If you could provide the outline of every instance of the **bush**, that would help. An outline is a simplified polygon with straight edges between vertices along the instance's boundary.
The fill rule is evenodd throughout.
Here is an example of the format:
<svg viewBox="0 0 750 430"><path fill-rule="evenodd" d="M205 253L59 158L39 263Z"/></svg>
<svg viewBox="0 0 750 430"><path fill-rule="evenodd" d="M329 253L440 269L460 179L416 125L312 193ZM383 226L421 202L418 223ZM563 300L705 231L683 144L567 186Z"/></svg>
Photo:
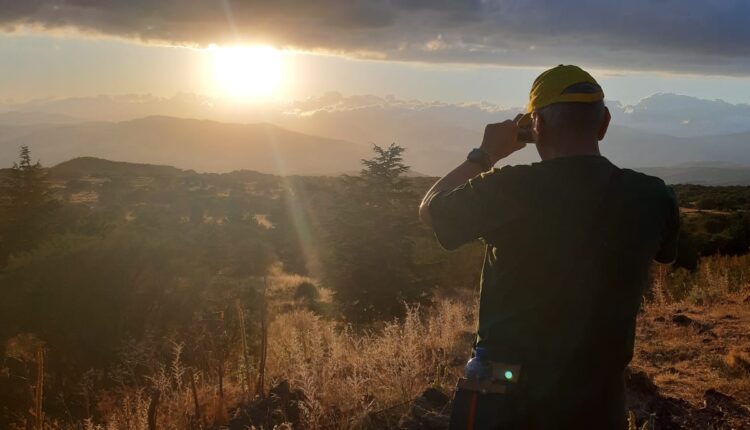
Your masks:
<svg viewBox="0 0 750 430"><path fill-rule="evenodd" d="M303 300L311 302L319 299L320 295L318 289L316 285L308 281L304 281L297 285L294 297L297 300Z"/></svg>

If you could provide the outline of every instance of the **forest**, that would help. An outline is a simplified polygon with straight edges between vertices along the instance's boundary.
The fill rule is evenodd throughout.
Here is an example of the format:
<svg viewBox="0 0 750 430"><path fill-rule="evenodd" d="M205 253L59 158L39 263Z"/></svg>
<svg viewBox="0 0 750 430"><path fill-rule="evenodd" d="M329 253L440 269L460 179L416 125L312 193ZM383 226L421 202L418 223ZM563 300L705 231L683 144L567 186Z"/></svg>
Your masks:
<svg viewBox="0 0 750 430"><path fill-rule="evenodd" d="M25 146L16 165L0 171L0 428L211 428L295 424L303 428L378 428L405 421L392 415L430 386L448 393L458 370L469 352L483 246L479 241L454 252L443 251L416 216L419 199L435 178L411 177L402 158L404 149L396 145L373 148L372 158L363 161L358 174L330 177L268 175L246 170L223 174L201 173L168 167L79 158L50 167L41 166ZM648 303L709 305L729 294L744 294L750 269L746 255L750 246L750 187L717 187L676 185L683 225L677 265L654 270L654 287L645 299Z"/></svg>

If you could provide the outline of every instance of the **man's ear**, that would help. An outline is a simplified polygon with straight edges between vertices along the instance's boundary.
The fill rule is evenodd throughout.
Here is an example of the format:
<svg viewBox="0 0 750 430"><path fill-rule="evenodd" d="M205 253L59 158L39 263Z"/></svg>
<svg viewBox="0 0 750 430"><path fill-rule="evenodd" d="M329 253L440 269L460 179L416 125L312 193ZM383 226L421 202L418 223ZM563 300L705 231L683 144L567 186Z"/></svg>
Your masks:
<svg viewBox="0 0 750 430"><path fill-rule="evenodd" d="M611 116L610 112L606 106L605 105L604 117L601 124L599 128L597 137L599 141L603 140L606 134L609 125L611 120Z"/></svg>
<svg viewBox="0 0 750 430"><path fill-rule="evenodd" d="M533 111L531 114L532 122L532 130L534 134L538 141L538 136L540 135L540 131L543 127L543 123L544 121L542 115L540 115L537 111Z"/></svg>

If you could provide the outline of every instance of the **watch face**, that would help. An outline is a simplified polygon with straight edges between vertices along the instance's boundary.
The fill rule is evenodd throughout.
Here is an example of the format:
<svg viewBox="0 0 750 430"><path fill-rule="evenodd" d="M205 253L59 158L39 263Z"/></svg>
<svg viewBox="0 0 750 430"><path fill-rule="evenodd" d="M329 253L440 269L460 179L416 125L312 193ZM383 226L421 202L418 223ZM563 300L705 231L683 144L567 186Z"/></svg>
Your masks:
<svg viewBox="0 0 750 430"><path fill-rule="evenodd" d="M491 168L490 164L489 155L485 152L479 148L475 148L468 154L467 159L470 162L478 164L484 170L488 170Z"/></svg>

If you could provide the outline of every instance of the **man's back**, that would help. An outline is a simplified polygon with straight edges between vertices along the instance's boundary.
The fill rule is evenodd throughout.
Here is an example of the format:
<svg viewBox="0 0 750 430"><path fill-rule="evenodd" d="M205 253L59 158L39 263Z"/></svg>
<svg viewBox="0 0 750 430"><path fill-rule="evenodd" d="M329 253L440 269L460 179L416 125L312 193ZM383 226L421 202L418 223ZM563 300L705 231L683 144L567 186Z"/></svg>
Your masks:
<svg viewBox="0 0 750 430"><path fill-rule="evenodd" d="M678 217L674 195L661 180L614 166L604 156L589 155L557 158L527 166L508 167L487 172L455 190L438 194L431 200L429 209L438 240L449 250L480 236L487 244L482 279L477 345L493 350L497 360L524 363L530 410L554 402L559 408L576 409L577 399L601 398L602 392L613 392L612 387L600 385L621 383L621 373L632 357L635 317L646 285L652 259L667 262L674 258Z"/></svg>

